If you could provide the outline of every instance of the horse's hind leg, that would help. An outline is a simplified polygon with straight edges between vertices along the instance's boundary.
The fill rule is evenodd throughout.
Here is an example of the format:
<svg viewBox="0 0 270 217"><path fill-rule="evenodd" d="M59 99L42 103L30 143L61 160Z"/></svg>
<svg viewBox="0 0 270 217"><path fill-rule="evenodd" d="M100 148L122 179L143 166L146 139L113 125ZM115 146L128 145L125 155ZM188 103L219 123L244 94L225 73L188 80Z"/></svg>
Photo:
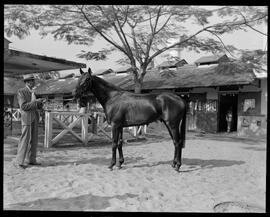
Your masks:
<svg viewBox="0 0 270 217"><path fill-rule="evenodd" d="M164 121L163 122L165 125L166 126L171 138L173 141L174 143L174 138L172 134L171 129L168 124ZM172 163L172 167L174 168L176 164L176 147L174 150L174 157Z"/></svg>
<svg viewBox="0 0 270 217"><path fill-rule="evenodd" d="M174 147L175 145L175 151L174 160L173 162L175 166L175 170L178 171L179 171L180 167L182 163L181 161L182 153L182 148L180 144L180 137L179 128L177 127L171 129L173 137Z"/></svg>
<svg viewBox="0 0 270 217"><path fill-rule="evenodd" d="M112 126L112 141L113 139L112 144L112 158L110 166L108 167L111 171L113 168L113 167L116 163L116 151L118 144L119 132L119 128L113 125Z"/></svg>
<svg viewBox="0 0 270 217"><path fill-rule="evenodd" d="M119 131L118 147L119 157L119 163L118 167L121 168L121 166L124 162L124 158L122 149L123 141L123 129L122 127Z"/></svg>
<svg viewBox="0 0 270 217"><path fill-rule="evenodd" d="M171 123L167 122L165 123L172 138L175 148L174 154L174 158L172 163L172 167L174 167L176 171L179 171L180 166L181 166L182 148L180 145L180 137L179 128L179 124Z"/></svg>

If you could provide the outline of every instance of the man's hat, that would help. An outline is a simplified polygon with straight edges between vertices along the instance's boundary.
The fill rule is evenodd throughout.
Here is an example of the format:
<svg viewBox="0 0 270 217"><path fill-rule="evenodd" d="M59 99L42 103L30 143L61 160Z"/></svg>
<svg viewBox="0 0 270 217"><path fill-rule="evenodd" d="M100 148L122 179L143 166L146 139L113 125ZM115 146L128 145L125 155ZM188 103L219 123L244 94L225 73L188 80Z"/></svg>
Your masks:
<svg viewBox="0 0 270 217"><path fill-rule="evenodd" d="M23 78L24 82L31 80L35 80L35 77L31 74L25 74L27 75L23 75Z"/></svg>

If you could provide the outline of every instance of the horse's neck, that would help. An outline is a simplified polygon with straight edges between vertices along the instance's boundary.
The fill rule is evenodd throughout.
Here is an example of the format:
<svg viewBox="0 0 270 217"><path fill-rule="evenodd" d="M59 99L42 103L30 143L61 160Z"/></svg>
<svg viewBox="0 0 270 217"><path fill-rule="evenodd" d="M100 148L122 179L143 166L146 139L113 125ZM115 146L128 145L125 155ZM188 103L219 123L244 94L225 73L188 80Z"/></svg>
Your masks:
<svg viewBox="0 0 270 217"><path fill-rule="evenodd" d="M110 87L104 83L103 82L95 81L92 85L92 91L95 96L104 109L105 109L106 104L110 98L112 98L118 92L117 90Z"/></svg>

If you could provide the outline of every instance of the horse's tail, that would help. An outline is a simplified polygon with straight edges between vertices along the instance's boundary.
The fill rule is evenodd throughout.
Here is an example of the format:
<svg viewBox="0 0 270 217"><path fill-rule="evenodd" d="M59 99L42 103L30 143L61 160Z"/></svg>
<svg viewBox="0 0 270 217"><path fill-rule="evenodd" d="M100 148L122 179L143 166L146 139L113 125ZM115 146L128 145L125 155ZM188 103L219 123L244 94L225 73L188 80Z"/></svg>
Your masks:
<svg viewBox="0 0 270 217"><path fill-rule="evenodd" d="M182 119L180 129L180 137L182 141L182 148L186 147L185 146L186 134L186 115L187 111L186 102L185 104L184 113Z"/></svg>

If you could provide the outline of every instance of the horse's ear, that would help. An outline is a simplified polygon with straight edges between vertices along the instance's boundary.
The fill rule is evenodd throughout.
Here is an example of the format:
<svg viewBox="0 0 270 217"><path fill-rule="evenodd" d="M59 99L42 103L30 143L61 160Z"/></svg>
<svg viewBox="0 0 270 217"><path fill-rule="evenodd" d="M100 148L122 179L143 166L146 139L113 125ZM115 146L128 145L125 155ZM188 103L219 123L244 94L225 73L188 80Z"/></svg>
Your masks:
<svg viewBox="0 0 270 217"><path fill-rule="evenodd" d="M93 74L92 73L91 68L89 66L88 71L89 75Z"/></svg>
<svg viewBox="0 0 270 217"><path fill-rule="evenodd" d="M80 74L83 74L84 73L80 67Z"/></svg>

